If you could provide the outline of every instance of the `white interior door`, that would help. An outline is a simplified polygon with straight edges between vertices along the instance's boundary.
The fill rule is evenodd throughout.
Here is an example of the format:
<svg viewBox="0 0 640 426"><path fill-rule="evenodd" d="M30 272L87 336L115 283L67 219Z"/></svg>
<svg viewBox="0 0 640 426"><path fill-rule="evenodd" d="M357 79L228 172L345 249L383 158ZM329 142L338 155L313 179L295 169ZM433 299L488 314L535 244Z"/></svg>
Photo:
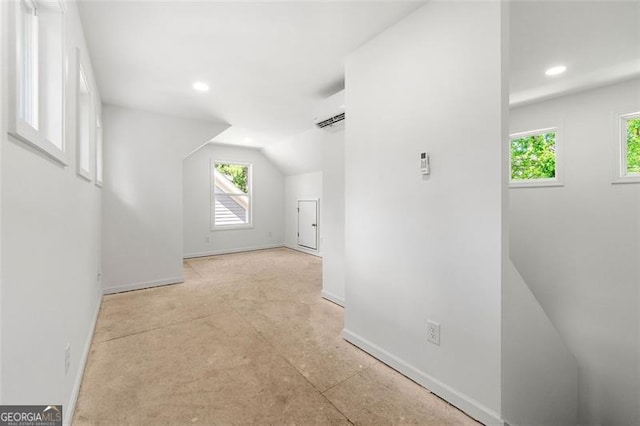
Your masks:
<svg viewBox="0 0 640 426"><path fill-rule="evenodd" d="M310 249L317 250L317 240L318 232L317 215L318 217L317 208L318 202L315 200L298 200L298 245Z"/></svg>

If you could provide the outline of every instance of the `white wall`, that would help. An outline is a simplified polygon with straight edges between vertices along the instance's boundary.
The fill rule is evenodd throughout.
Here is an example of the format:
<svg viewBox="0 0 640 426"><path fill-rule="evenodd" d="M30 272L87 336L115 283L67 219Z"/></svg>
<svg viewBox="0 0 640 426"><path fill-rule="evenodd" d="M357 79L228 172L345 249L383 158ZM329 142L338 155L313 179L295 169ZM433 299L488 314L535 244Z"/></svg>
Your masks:
<svg viewBox="0 0 640 426"><path fill-rule="evenodd" d="M2 404L62 404L66 423L70 418L80 382L101 293L97 277L100 267L99 251L101 238L100 226L101 190L93 184L76 176L75 133L75 48L79 46L84 56L88 56L75 2L67 2L65 36L69 70L67 78L65 137L70 164L63 168L5 133L6 115L2 115L1 147L2 213L2 269L0 278L2 299L1 318ZM2 19L2 50L6 39L7 1L0 4ZM64 352L67 342L71 348L69 373L64 373ZM86 70L99 108L100 98L92 77L92 70L90 66ZM2 102L6 101L6 74L2 73Z"/></svg>
<svg viewBox="0 0 640 426"><path fill-rule="evenodd" d="M184 160L184 218L183 222L184 242L183 257L193 257L248 250L283 246L284 241L284 221L283 216L284 194L284 179L282 174L259 150L214 144L208 144ZM252 228L248 229L211 230L211 160L235 161L253 164L252 192Z"/></svg>
<svg viewBox="0 0 640 426"><path fill-rule="evenodd" d="M640 81L636 80L511 110L511 131L516 132L552 126L561 127L562 139L557 142L563 145L565 186L557 188L516 188L510 190L510 251L514 263L569 346L579 362L579 419L581 424L639 424L639 352L640 222L640 184L612 185L614 141L617 136L615 115L640 110Z"/></svg>
<svg viewBox="0 0 640 426"><path fill-rule="evenodd" d="M344 245L345 201L344 197L345 185L344 175L345 131L341 131L334 133L326 132L322 143L323 164L322 199L321 209L322 213L322 225L323 283L322 296L344 307L345 277L345 254Z"/></svg>
<svg viewBox="0 0 640 426"><path fill-rule="evenodd" d="M324 233L323 218L323 201L322 197L323 189L323 172L313 172L298 175L288 176L285 179L284 213L285 223L285 246L298 250L318 255L322 255L323 249L323 237ZM298 218L297 209L299 199L319 199L318 212L318 251L310 250L303 247L299 247L297 242Z"/></svg>
<svg viewBox="0 0 640 426"><path fill-rule="evenodd" d="M2 142L4 141L6 133L6 103L8 99L7 86L7 75L5 53L6 32L1 29L8 27L7 19L6 6L5 1L0 4L0 142L0 165L2 164L3 154ZM2 230L2 170L0 167L0 322L3 318L2 307L4 302L2 294L3 290L2 257L2 245L1 243L3 235ZM0 324L0 404L3 404L3 385L4 381L3 372L3 328Z"/></svg>
<svg viewBox="0 0 640 426"><path fill-rule="evenodd" d="M300 198L320 198L320 208L319 251L312 253L323 257L323 285L322 296L344 307L345 268L344 251L344 129L336 131L320 130L316 128L310 129L279 143L265 147L263 151L287 176L285 186L285 245L304 251L304 248L297 247L297 227L296 200Z"/></svg>
<svg viewBox="0 0 640 426"><path fill-rule="evenodd" d="M327 132L318 129L314 127L308 130L283 141L264 147L262 151L266 157L270 159L286 176L296 175L306 173L318 171L322 170L322 144ZM310 116L310 124L312 120Z"/></svg>
<svg viewBox="0 0 640 426"><path fill-rule="evenodd" d="M501 91L502 5L498 2L430 2L351 54L346 62L346 101L347 109L345 178L347 287L345 337L484 422L498 423L501 411L502 148L502 116L505 108ZM441 323L441 346L427 343L427 319ZM431 152L432 175L424 179L419 171L421 151Z"/></svg>
<svg viewBox="0 0 640 426"><path fill-rule="evenodd" d="M106 105L103 112L105 167L103 209L103 287L106 292L115 292L183 281L182 263L183 245L183 174L182 170L184 157L193 150L225 129L228 125L173 117Z"/></svg>
<svg viewBox="0 0 640 426"><path fill-rule="evenodd" d="M553 425L564 426L577 424L578 383L578 368L576 360L512 263L508 261L503 282L502 385L502 417L509 425Z"/></svg>
<svg viewBox="0 0 640 426"><path fill-rule="evenodd" d="M297 246L297 215L294 210L297 198L320 198L320 251L312 253L323 256L323 297L344 306L345 269L344 250L344 147L345 133L343 129L330 131L313 128L273 145L269 145L262 150L286 176L285 245L305 251Z"/></svg>

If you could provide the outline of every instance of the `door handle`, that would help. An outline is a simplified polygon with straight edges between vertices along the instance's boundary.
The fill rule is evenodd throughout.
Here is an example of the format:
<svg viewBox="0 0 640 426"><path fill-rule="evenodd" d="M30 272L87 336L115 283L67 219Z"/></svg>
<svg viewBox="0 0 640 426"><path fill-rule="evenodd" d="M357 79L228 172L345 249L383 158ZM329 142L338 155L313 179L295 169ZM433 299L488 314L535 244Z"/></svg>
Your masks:
<svg viewBox="0 0 640 426"><path fill-rule="evenodd" d="M316 224L312 224L311 226L316 227L317 225Z"/></svg>

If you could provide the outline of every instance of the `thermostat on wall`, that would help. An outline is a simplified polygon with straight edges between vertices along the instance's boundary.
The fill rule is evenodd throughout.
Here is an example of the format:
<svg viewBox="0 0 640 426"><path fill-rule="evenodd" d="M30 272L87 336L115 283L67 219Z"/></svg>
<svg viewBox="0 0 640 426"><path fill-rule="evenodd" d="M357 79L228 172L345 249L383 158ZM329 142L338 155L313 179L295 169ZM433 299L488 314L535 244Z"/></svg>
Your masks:
<svg viewBox="0 0 640 426"><path fill-rule="evenodd" d="M421 164L420 169L422 174L425 175L429 175L430 173L429 157L428 153L424 152L422 153L421 154Z"/></svg>

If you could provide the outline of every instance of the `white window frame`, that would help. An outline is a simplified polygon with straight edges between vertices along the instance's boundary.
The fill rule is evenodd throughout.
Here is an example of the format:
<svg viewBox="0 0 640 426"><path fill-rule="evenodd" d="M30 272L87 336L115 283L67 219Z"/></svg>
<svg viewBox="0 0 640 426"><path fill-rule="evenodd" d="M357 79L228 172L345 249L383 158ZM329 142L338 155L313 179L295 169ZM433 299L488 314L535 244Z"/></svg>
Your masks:
<svg viewBox="0 0 640 426"><path fill-rule="evenodd" d="M32 147L49 158L64 166L69 165L67 153L65 129L65 101L67 92L66 81L66 75L65 6L63 1L21 0L8 2L9 20L9 87L8 132L19 141ZM24 102L21 89L25 83L25 75L22 71L24 48L22 44L22 36L21 31L23 23L23 3L36 10L35 17L40 4L48 8L54 8L56 13L60 12L60 31L61 55L60 59L61 75L60 85L61 91L60 107L61 115L55 119L61 119L60 134L60 148L53 142L39 129L41 104L43 93L38 89L42 71L38 59L31 64L31 78L34 82L34 101L36 105L30 105L31 113L35 116L30 120L25 119ZM35 45L30 47L35 50L35 56L39 58L39 41ZM34 28L33 39L38 40L38 28Z"/></svg>
<svg viewBox="0 0 640 426"><path fill-rule="evenodd" d="M102 188L103 186L104 163L103 132L102 121L100 116L96 113L95 120L96 142L95 169L96 173L95 184L97 187ZM95 105L94 107L97 112L97 108Z"/></svg>
<svg viewBox="0 0 640 426"><path fill-rule="evenodd" d="M509 135L509 188L516 188L549 187L554 187L563 186L563 166L562 162L563 158L562 154L561 131L559 126L549 127L533 130L513 133ZM555 167L555 178L543 179L513 180L511 178L511 141L515 139L544 134L555 132L555 152L556 156Z"/></svg>
<svg viewBox="0 0 640 426"><path fill-rule="evenodd" d="M210 162L210 205L211 231L237 230L240 229L250 229L254 228L253 223L253 165L254 164L240 161L224 160L218 160L212 159ZM214 173L216 164L231 164L244 166L248 167L249 182L248 183L248 194L247 194L249 203L248 214L248 223L232 225L216 225L215 220L215 173Z"/></svg>
<svg viewBox="0 0 640 426"><path fill-rule="evenodd" d="M79 48L76 48L76 129L76 171L77 175L90 182L92 181L92 154L94 143L94 129L95 125L94 102L94 97L91 84L86 71L87 67L84 66L82 54ZM82 122L80 113L81 109L81 85L83 81L86 86L88 95L88 100L87 105L89 109L87 112L86 122ZM82 133L81 128L82 124L87 127L87 146L83 148L80 138ZM89 160L87 165L88 169L82 168L82 156L86 147Z"/></svg>
<svg viewBox="0 0 640 426"><path fill-rule="evenodd" d="M640 118L640 111L636 112L617 115L617 121L615 141L615 159L613 183L640 183L640 173L627 173L627 122L631 119Z"/></svg>

